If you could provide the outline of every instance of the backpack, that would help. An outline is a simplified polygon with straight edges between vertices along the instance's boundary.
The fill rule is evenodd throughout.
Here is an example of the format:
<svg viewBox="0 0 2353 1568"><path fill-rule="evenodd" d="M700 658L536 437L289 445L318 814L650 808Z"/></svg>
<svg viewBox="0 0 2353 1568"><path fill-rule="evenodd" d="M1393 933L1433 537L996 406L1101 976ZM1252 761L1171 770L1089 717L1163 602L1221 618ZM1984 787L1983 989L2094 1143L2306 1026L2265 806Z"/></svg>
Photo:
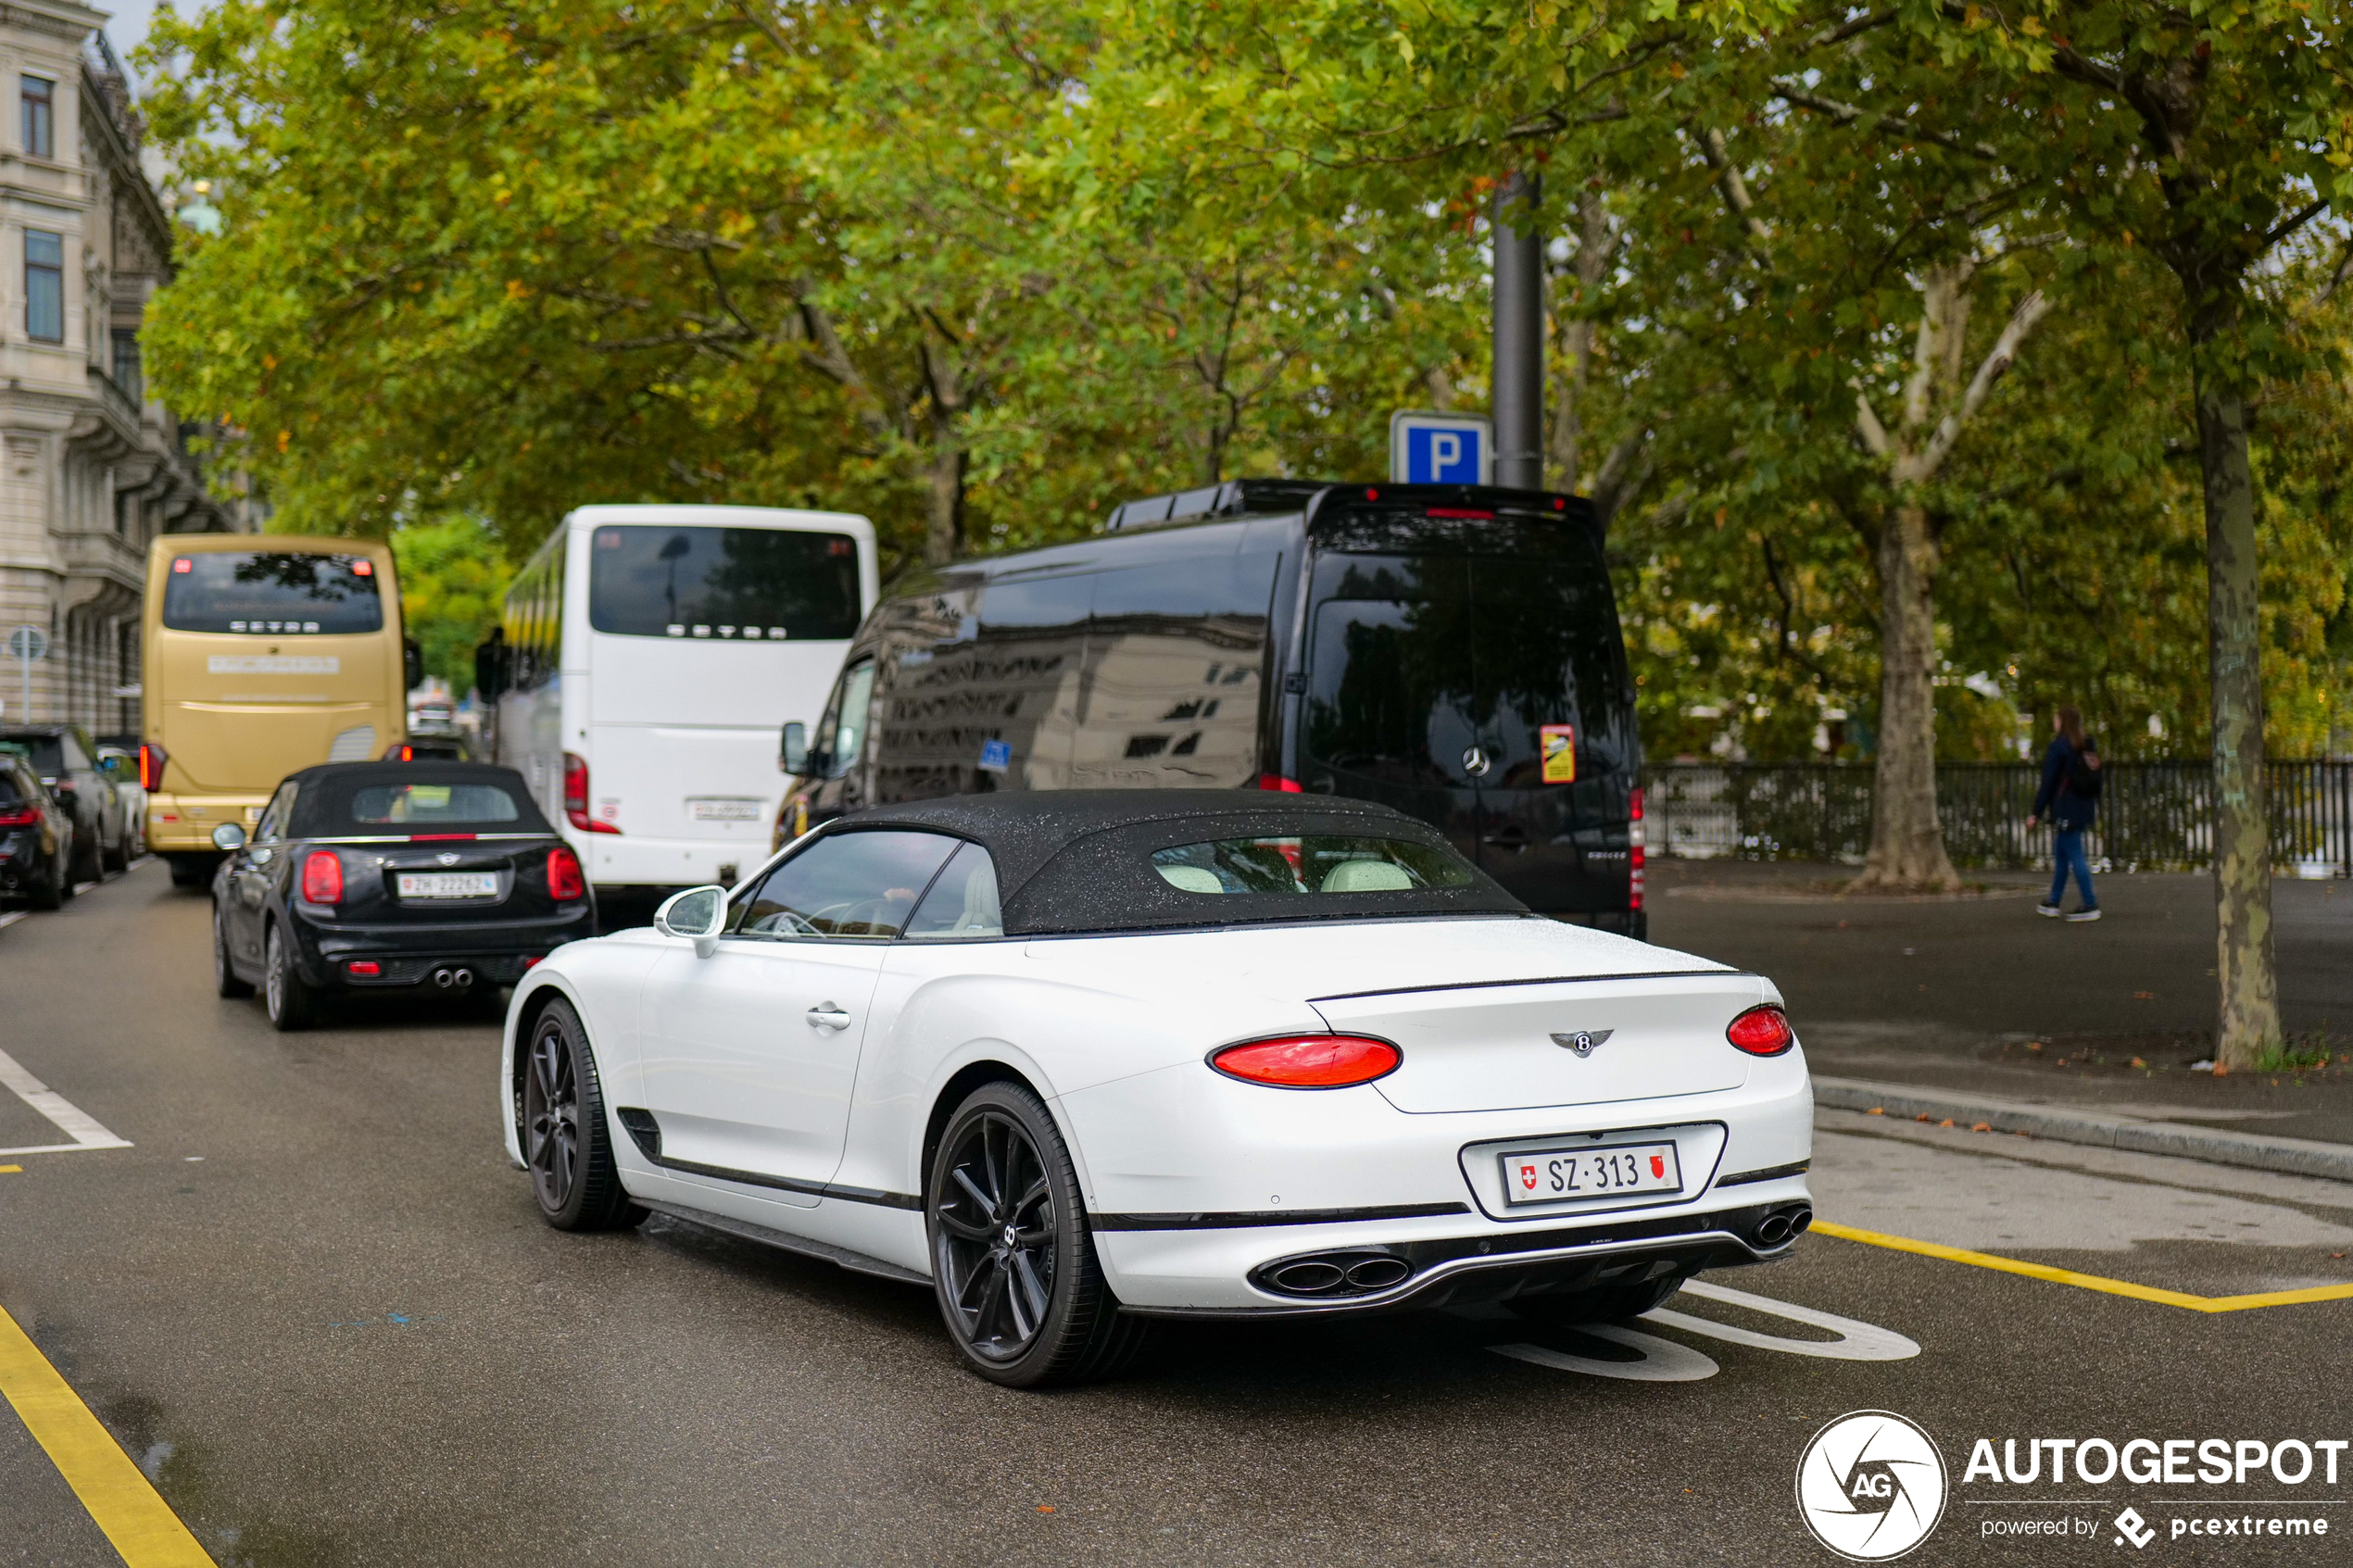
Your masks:
<svg viewBox="0 0 2353 1568"><path fill-rule="evenodd" d="M2096 802L2100 796L2103 781L2100 759L2088 741L2082 746L2070 747L2063 771L2062 781L2064 792L2086 802Z"/></svg>

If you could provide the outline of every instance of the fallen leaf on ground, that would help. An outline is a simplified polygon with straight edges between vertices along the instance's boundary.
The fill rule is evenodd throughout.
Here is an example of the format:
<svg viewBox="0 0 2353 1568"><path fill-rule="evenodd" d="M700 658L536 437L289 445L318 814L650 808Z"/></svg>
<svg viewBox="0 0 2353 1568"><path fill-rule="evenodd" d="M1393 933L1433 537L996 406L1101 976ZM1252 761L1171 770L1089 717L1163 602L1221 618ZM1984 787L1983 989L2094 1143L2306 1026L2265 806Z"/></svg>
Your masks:
<svg viewBox="0 0 2353 1568"><path fill-rule="evenodd" d="M1973 1124L1970 1130L1979 1133L1989 1133L1993 1131L1989 1123L1980 1122Z"/></svg>
<svg viewBox="0 0 2353 1568"><path fill-rule="evenodd" d="M2134 999L2156 999L2156 993L2149 991L2137 991L2133 994Z"/></svg>
<svg viewBox="0 0 2353 1568"><path fill-rule="evenodd" d="M1916 1122L1926 1123L1930 1122L1934 1119L1928 1113L1923 1112L1919 1114L1916 1118Z"/></svg>
<svg viewBox="0 0 2353 1568"><path fill-rule="evenodd" d="M1869 1115L1881 1115L1884 1113L1884 1108L1876 1106L1869 1109L1866 1113Z"/></svg>
<svg viewBox="0 0 2353 1568"><path fill-rule="evenodd" d="M2146 1064L2143 1058L2137 1056L2131 1059L2131 1066L2136 1069L2145 1068Z"/></svg>
<svg viewBox="0 0 2353 1568"><path fill-rule="evenodd" d="M1954 1119L1945 1118L1937 1124L1942 1128L1953 1128L1956 1124Z"/></svg>

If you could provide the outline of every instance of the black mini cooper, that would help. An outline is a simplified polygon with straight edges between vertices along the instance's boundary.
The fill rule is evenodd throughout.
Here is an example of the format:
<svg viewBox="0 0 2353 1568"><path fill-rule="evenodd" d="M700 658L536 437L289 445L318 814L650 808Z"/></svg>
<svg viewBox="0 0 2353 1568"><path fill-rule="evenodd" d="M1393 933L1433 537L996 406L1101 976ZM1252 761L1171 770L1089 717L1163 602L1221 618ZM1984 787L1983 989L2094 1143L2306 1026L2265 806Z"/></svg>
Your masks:
<svg viewBox="0 0 2353 1568"><path fill-rule="evenodd" d="M594 934L594 906L578 858L538 811L521 775L507 768L459 762L359 762L313 766L283 780L248 839L234 823L214 829L214 843L228 854L213 879L214 972L220 996L239 997L261 986L270 1020L281 1031L307 1027L332 994L369 992L490 1001L558 946Z"/></svg>

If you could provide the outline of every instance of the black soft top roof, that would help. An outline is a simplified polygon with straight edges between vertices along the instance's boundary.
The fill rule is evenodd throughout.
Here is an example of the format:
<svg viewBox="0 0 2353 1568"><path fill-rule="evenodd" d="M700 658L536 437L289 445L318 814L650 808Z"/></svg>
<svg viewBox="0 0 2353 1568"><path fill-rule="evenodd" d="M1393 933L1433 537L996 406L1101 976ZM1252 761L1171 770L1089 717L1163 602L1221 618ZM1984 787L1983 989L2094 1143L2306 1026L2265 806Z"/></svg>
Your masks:
<svg viewBox="0 0 2353 1568"><path fill-rule="evenodd" d="M1157 873L1149 857L1157 848L1224 838L1371 834L1422 844L1461 859L1436 830L1387 806L1352 798L1239 790L1124 790L1016 792L946 797L869 809L835 821L824 834L898 827L937 831L973 840L988 850L996 870L1005 933L1010 936L1087 934L1276 921L1326 920L1446 914L1523 914L1527 907L1475 868L1463 887L1318 895L1227 894L1206 909L1201 897L1174 888Z"/></svg>
<svg viewBox="0 0 2353 1568"><path fill-rule="evenodd" d="M512 769L487 764L447 761L407 762L365 761L316 765L289 775L286 782L298 785L292 819L284 830L287 837L348 836L358 832L401 837L405 824L359 824L352 812L353 797L363 788L386 784L494 784L510 796L517 808L516 819L471 822L437 818L427 831L552 834L553 830L538 809L522 775Z"/></svg>

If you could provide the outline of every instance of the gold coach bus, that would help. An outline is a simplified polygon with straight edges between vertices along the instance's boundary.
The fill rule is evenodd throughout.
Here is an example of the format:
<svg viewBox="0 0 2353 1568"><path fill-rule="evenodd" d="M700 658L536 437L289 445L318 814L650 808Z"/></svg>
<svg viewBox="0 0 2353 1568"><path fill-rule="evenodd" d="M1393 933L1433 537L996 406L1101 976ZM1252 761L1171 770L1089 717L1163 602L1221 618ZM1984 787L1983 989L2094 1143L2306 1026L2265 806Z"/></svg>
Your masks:
<svg viewBox="0 0 2353 1568"><path fill-rule="evenodd" d="M284 775L319 762L373 759L406 735L406 694L416 675L414 649L404 642L392 554L381 542L243 533L157 536L149 554L144 630L141 780L150 793L146 843L169 860L176 883L201 885L220 858L210 835L224 822L250 828Z"/></svg>

